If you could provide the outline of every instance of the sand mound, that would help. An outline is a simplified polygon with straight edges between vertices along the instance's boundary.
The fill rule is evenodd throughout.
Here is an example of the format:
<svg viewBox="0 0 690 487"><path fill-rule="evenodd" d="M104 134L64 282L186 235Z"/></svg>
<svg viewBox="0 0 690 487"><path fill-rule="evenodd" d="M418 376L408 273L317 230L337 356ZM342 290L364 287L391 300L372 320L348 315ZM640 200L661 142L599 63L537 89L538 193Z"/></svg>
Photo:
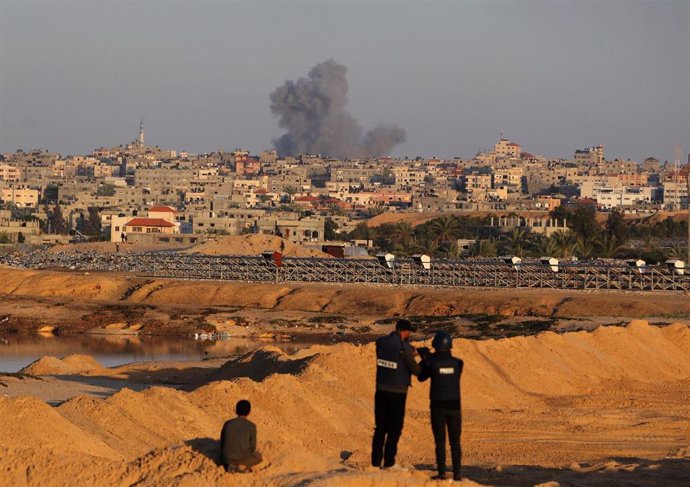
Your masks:
<svg viewBox="0 0 690 487"><path fill-rule="evenodd" d="M46 356L42 357L23 368L20 372L32 375L61 375L81 373L100 370L103 366L91 356L74 354L61 359L51 356Z"/></svg>
<svg viewBox="0 0 690 487"><path fill-rule="evenodd" d="M331 256L319 250L305 247L272 235L261 235L249 234L251 235L231 236L225 236L199 244L190 249L186 250L185 253L189 253L213 255L250 255L255 256L266 250L270 250L282 252L284 256L297 257L329 257Z"/></svg>
<svg viewBox="0 0 690 487"><path fill-rule="evenodd" d="M407 416L398 459L412 471L386 474L369 468L369 447L373 425L374 345L339 344L332 346L317 346L289 355L275 349L256 351L220 366L213 381L188 393L158 386L139 392L124 389L106 399L78 396L53 409L33 398L0 399L0 444L8 449L0 460L0 470L17 476L18 458L49 447L58 450L67 443L76 460L69 462L62 457L32 459L32 485L87 484L94 477L118 485L214 485L231 482L235 485L328 486L430 485L429 472L412 466L434 464L428 413L428 385L415 382L408 397ZM543 333L537 336L483 341L457 340L453 349L466 363L462 381L464 416L463 448L465 461L472 465L538 465L563 468L581 461L607 466L613 457L660 458L686 451L690 423L690 328L681 324L656 328L644 322L635 322L626 327L603 327L592 333ZM258 426L260 447L268 461L251 474L228 477L217 465L219 429L239 398L249 398L253 404L252 418ZM573 474L590 475L586 468L577 467ZM92 457L105 457L100 463L88 464Z"/></svg>

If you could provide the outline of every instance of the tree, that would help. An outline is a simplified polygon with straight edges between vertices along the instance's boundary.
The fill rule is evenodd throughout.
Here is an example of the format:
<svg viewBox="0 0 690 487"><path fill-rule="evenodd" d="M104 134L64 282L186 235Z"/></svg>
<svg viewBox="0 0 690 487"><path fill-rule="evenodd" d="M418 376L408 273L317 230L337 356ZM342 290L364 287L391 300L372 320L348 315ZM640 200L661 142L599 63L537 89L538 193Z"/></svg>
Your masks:
<svg viewBox="0 0 690 487"><path fill-rule="evenodd" d="M46 214L49 228L49 233L60 234L66 234L68 229L61 210L59 203L55 203L52 210L46 206L44 210Z"/></svg>
<svg viewBox="0 0 690 487"><path fill-rule="evenodd" d="M3 231L4 232L0 232L0 244L6 244L11 242L9 241L11 241L9 236L8 233Z"/></svg>
<svg viewBox="0 0 690 487"><path fill-rule="evenodd" d="M411 224L407 222L399 222L392 227L389 236L393 249L404 255L408 255L414 252L416 242L414 230Z"/></svg>
<svg viewBox="0 0 690 487"><path fill-rule="evenodd" d="M445 215L433 220L430 224L429 229L433 237L436 242L446 242L458 239L457 235L460 229L459 222L453 215Z"/></svg>
<svg viewBox="0 0 690 487"><path fill-rule="evenodd" d="M570 231L561 230L552 234L551 238L554 241L557 252L556 256L564 258L568 258L572 256L574 252L575 239Z"/></svg>
<svg viewBox="0 0 690 487"><path fill-rule="evenodd" d="M569 220L572 214L563 206L558 206L549 213L549 217L552 219L561 220Z"/></svg>
<svg viewBox="0 0 690 487"><path fill-rule="evenodd" d="M59 187L56 183L50 183L44 188L40 203L45 204L49 204L54 203L58 201L58 197Z"/></svg>
<svg viewBox="0 0 690 487"><path fill-rule="evenodd" d="M472 246L471 251L471 255L475 256L486 257L493 257L497 255L497 251L496 244L494 239L483 239L478 241Z"/></svg>
<svg viewBox="0 0 690 487"><path fill-rule="evenodd" d="M377 233L375 228L369 227L366 222L361 222L356 225L355 229L351 232L350 237L351 239L364 240L373 240L376 236Z"/></svg>
<svg viewBox="0 0 690 487"><path fill-rule="evenodd" d="M324 237L326 241L330 241L337 240L337 234L338 226L336 222L331 218L327 217L324 222Z"/></svg>
<svg viewBox="0 0 690 487"><path fill-rule="evenodd" d="M504 236L504 241L503 246L504 250L513 255L519 256L523 256L525 248L528 242L527 232L522 227L514 227L511 232Z"/></svg>
<svg viewBox="0 0 690 487"><path fill-rule="evenodd" d="M597 243L596 247L599 255L606 258L614 258L625 248L614 233L606 232Z"/></svg>
<svg viewBox="0 0 690 487"><path fill-rule="evenodd" d="M573 232L580 236L584 237L586 239L592 239L598 234L600 229L598 224L596 221L596 216L595 209L590 206L581 206L574 212L571 218Z"/></svg>
<svg viewBox="0 0 690 487"><path fill-rule="evenodd" d="M578 258L583 259L591 259L594 253L596 242L593 238L588 238L578 235L575 242L574 251Z"/></svg>
<svg viewBox="0 0 690 487"><path fill-rule="evenodd" d="M668 257L672 259L677 259L681 260L688 261L687 252L687 246L683 244L675 244L671 246L668 252Z"/></svg>
<svg viewBox="0 0 690 487"><path fill-rule="evenodd" d="M625 223L623 214L617 209L613 209L608 216L606 224L606 231L609 235L613 235L620 246L624 245L628 238L629 234L629 229L626 223Z"/></svg>
<svg viewBox="0 0 690 487"><path fill-rule="evenodd" d="M554 257L559 255L559 250L557 242L554 238L547 237L543 235L539 235L539 236L534 243L534 247L533 250L536 257L540 257L544 256L549 257Z"/></svg>
<svg viewBox="0 0 690 487"><path fill-rule="evenodd" d="M115 187L113 184L104 183L100 185L99 185L96 192L96 196L102 196L107 197L114 196L115 194Z"/></svg>
<svg viewBox="0 0 690 487"><path fill-rule="evenodd" d="M439 245L437 240L430 239L428 240L424 240L418 244L416 248L418 252L427 255L431 256L435 256L439 249Z"/></svg>
<svg viewBox="0 0 690 487"><path fill-rule="evenodd" d="M297 187L291 186L287 186L284 188L284 192L289 196L289 202L292 202L294 196L298 191Z"/></svg>

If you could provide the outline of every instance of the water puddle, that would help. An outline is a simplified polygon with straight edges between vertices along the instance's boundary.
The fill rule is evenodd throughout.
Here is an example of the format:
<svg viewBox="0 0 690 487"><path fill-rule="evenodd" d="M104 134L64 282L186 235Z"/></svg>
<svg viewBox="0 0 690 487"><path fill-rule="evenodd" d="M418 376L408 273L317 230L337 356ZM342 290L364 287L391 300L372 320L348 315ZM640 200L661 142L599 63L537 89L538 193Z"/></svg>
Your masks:
<svg viewBox="0 0 690 487"><path fill-rule="evenodd" d="M91 355L106 368L133 362L156 361L199 360L206 358L228 357L244 353L269 344L282 349L287 352L293 352L308 345L294 342L277 342L255 339L229 338L221 340L198 340L182 337L94 335L56 336L52 335L0 335L0 372L16 372L41 357L47 355L62 357L73 354Z"/></svg>

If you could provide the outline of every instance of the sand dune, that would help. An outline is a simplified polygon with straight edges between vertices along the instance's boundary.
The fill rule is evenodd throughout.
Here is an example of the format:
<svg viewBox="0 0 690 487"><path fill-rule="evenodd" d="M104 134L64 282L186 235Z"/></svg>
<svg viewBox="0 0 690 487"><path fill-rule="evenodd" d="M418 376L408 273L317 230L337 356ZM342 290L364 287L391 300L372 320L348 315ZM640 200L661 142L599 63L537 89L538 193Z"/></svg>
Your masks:
<svg viewBox="0 0 690 487"><path fill-rule="evenodd" d="M214 238L184 251L184 253L190 253L212 255L247 255L256 256L267 250L279 251L286 256L295 257L332 257L316 248L309 248L286 240L274 235L269 235L247 234L249 235L227 236L222 236Z"/></svg>
<svg viewBox="0 0 690 487"><path fill-rule="evenodd" d="M367 467L372 418L374 378L373 345L340 344L332 346L315 346L288 356L278 349L260 350L224 364L189 392L156 386L137 393L126 388L106 399L78 395L55 408L28 397L0 398L1 485L93 485L94 479L113 485L210 485L230 482L234 485L341 485L427 485L434 452L428 424L428 384L414 384L408 399L408 414L399 457L412 471L385 474ZM690 442L690 328L681 323L659 328L638 320L625 327L603 327L593 331L483 341L457 340L455 350L467 363L463 381L464 431L463 436L464 458L467 465L484 466L493 474L543 482L544 468L556 468L550 475L565 477L642 470L641 462L613 462L614 458L630 457L654 460L669 456L686 457ZM231 415L235 401L247 397L254 403L253 419L259 426L259 444L269 461L251 474L227 476L214 462L221 423ZM644 467L645 475L679 475ZM478 472L478 481L491 483L491 475Z"/></svg>

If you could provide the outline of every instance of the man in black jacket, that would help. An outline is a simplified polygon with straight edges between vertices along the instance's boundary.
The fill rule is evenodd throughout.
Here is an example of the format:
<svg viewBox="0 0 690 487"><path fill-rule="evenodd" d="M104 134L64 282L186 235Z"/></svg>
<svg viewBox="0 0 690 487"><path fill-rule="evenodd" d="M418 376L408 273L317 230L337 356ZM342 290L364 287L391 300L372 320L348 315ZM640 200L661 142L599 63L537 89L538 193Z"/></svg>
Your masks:
<svg viewBox="0 0 690 487"><path fill-rule="evenodd" d="M423 358L421 365L422 370L418 377L421 382L431 378L430 397L431 421L434 438L438 474L432 478L436 479L445 479L446 463L446 430L447 428L450 445L453 469L453 479L457 481L461 480L461 448L460 444L461 424L460 379L463 367L463 361L451 355L452 339L448 333L441 331L436 334L432 342L435 353L429 354L427 349L418 349Z"/></svg>
<svg viewBox="0 0 690 487"><path fill-rule="evenodd" d="M372 466L380 467L383 460L383 468L389 468L394 466L397 452L397 445L403 428L407 391L411 384L411 374L419 375L421 369L415 358L415 350L408 342L410 334L413 330L411 323L407 320L402 319L397 322L395 331L388 335L377 339L376 344L377 369L376 378L375 407L375 429L372 442Z"/></svg>

